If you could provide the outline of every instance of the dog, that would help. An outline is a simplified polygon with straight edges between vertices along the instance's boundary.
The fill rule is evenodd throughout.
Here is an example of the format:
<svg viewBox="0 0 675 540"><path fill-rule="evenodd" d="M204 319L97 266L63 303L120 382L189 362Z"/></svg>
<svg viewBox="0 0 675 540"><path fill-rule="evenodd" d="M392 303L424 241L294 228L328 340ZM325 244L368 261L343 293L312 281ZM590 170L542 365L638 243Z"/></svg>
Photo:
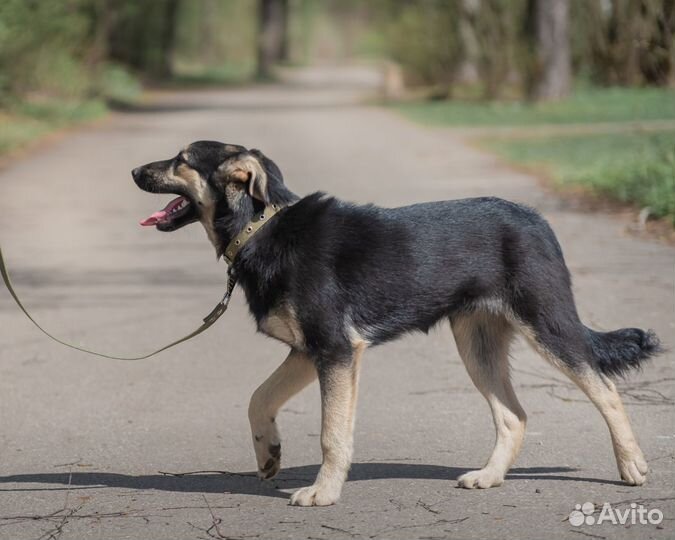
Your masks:
<svg viewBox="0 0 675 540"><path fill-rule="evenodd" d="M485 467L459 476L458 485L465 488L487 488L501 485L523 442L527 416L518 401L509 377L509 346L516 332L520 332L538 353L573 380L596 406L608 425L620 476L629 485L644 484L648 468L612 379L625 374L662 350L654 332L631 328L597 333L580 322L571 288L571 280L559 243L547 222L533 209L501 199L488 197L425 203L396 208L354 205L319 192L301 198L286 187L279 167L259 150L211 141L198 141L181 150L176 157L138 167L131 172L137 186L146 191L180 196L140 224L170 232L197 221L201 222L220 257L272 205L277 211L239 250L231 265L260 331L289 345L289 356L252 395L248 411L260 478L272 478L280 471L281 443L276 415L285 402L316 379L320 382L322 412L321 443L323 461L314 484L294 492L289 503L302 506L325 506L337 502L351 464L360 361L366 349L414 331L427 331L439 322L449 320L460 356L473 382L489 403L496 428L496 445Z"/></svg>

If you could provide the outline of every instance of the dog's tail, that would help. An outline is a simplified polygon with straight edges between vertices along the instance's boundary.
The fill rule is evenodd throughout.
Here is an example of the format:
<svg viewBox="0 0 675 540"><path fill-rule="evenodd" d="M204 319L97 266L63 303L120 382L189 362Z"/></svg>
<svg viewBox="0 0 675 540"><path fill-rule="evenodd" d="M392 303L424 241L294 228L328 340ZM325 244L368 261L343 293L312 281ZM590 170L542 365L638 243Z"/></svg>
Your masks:
<svg viewBox="0 0 675 540"><path fill-rule="evenodd" d="M586 328L592 356L593 367L598 371L607 376L623 376L633 369L639 369L643 362L663 352L658 336L651 330L646 331L635 328L625 328L609 332L599 332Z"/></svg>

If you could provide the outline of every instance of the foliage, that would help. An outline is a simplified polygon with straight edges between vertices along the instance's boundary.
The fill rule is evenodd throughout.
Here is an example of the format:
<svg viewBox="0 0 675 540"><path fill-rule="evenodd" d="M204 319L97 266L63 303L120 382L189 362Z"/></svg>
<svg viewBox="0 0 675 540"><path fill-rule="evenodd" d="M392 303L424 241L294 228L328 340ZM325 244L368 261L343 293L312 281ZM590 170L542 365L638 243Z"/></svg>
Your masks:
<svg viewBox="0 0 675 540"><path fill-rule="evenodd" d="M577 26L576 37L586 46L577 53L579 66L585 68L595 82L602 84L642 85L646 84L667 85L675 69L675 44L673 37L675 30L675 1L611 0L608 5L604 0L575 0L572 5L573 19Z"/></svg>
<svg viewBox="0 0 675 540"><path fill-rule="evenodd" d="M483 85L483 97L490 100L499 98L503 96L503 89L508 80L509 76L516 72L519 61L525 62L522 45L523 39L522 28L525 17L525 7L528 2L517 0L484 0L477 3L476 9L471 10L465 7L464 16L468 26L467 30L475 37L476 47L476 66ZM527 61L531 60L528 54Z"/></svg>
<svg viewBox="0 0 675 540"><path fill-rule="evenodd" d="M140 82L122 65L111 63L106 63L99 69L94 81L94 93L109 102L118 103L134 103L139 99L142 89Z"/></svg>
<svg viewBox="0 0 675 540"><path fill-rule="evenodd" d="M249 0L199 0L180 3L177 17L179 21L176 34L176 48L174 56L174 76L212 81L240 80L253 74L255 70L256 14L256 3Z"/></svg>
<svg viewBox="0 0 675 540"><path fill-rule="evenodd" d="M236 73L239 79L254 69L256 20L255 3L248 0L157 0L140 2L135 0L3 0L0 4L0 106L6 106L17 99L31 99L35 96L66 100L88 99L97 96L115 101L133 100L138 96L140 88L137 78L157 80L177 76L213 78L215 73L222 80L227 73Z"/></svg>
<svg viewBox="0 0 675 540"><path fill-rule="evenodd" d="M0 4L0 97L37 91L75 97L83 94L86 89L86 78L79 63L89 30L89 23L84 12L84 0L69 1L49 0L38 1L20 0L3 0Z"/></svg>
<svg viewBox="0 0 675 540"><path fill-rule="evenodd" d="M392 58L406 68L408 77L413 81L430 85L437 84L449 91L463 56L462 44L459 34L459 3L451 0L422 0L418 2L395 1L389 2L391 10L388 15L384 28L388 50Z"/></svg>
<svg viewBox="0 0 675 540"><path fill-rule="evenodd" d="M652 215L670 218L675 225L675 132L649 134L632 133L579 136L562 136L533 139L503 140L492 140L488 145L510 159L523 163L546 166L561 185L580 185L623 202L627 202L649 207Z"/></svg>
<svg viewBox="0 0 675 540"><path fill-rule="evenodd" d="M410 82L432 87L479 81L484 99L502 98L507 86L515 88L521 97L530 96L544 69L537 53L537 7L547 5L541 0L423 0L416 2L401 0L375 0L369 4L383 31L385 51L402 66ZM675 84L675 0L568 0L570 5L569 34L574 74L591 79L595 84L635 86L651 85L666 86Z"/></svg>
<svg viewBox="0 0 675 540"><path fill-rule="evenodd" d="M104 39L108 49L108 57L112 60L127 65L140 72L154 77L161 78L170 76L172 59L178 22L178 0L154 0L141 2L123 1L113 2L105 0L96 16L97 31L105 34Z"/></svg>

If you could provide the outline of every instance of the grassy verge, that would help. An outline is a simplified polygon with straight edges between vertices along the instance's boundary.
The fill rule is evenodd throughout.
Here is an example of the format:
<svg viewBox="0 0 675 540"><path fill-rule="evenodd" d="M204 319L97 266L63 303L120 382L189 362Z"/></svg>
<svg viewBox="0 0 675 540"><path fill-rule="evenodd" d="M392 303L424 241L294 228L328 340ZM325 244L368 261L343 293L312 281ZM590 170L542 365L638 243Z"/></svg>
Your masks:
<svg viewBox="0 0 675 540"><path fill-rule="evenodd" d="M105 64L97 74L84 83L88 91L81 93L97 97L93 98L73 96L69 98L48 97L39 95L21 99L0 95L0 156L25 145L53 131L104 116L110 108L127 108L138 104L142 99L143 88L138 79L123 67L113 64ZM149 81L149 86L173 89L192 89L198 87L218 87L231 86L250 81L253 76L253 65L238 64L209 68L191 65L187 67L179 64L173 77L163 81Z"/></svg>
<svg viewBox="0 0 675 540"><path fill-rule="evenodd" d="M207 67L191 64L182 64L180 63L176 66L175 73L171 79L163 83L162 86L169 87L185 88L216 87L239 85L252 81L255 75L255 67L252 63L241 62L236 64L231 64L225 63L217 67Z"/></svg>
<svg viewBox="0 0 675 540"><path fill-rule="evenodd" d="M106 64L90 77L83 77L79 84L79 91L67 92L63 90L67 85L66 76L62 74L50 81L53 87L50 91L34 92L22 97L6 95L0 95L0 155L18 148L53 131L104 116L108 109L108 104L117 103L134 103L140 99L142 89L138 80L125 69L114 64Z"/></svg>
<svg viewBox="0 0 675 540"><path fill-rule="evenodd" d="M560 102L537 104L529 104L515 101L487 103L456 100L447 101L398 103L391 106L416 121L433 125L462 126L489 126L558 124L675 119L675 91L667 89L653 88L585 88L579 90L566 100Z"/></svg>
<svg viewBox="0 0 675 540"><path fill-rule="evenodd" d="M0 123L3 127L0 131L0 155L9 152L34 140L50 132L67 126L101 117L105 114L107 109L105 103L100 100L76 101L49 100L38 103L19 103L5 109L0 109Z"/></svg>
<svg viewBox="0 0 675 540"><path fill-rule="evenodd" d="M511 161L546 171L558 186L579 186L593 193L622 202L650 208L650 215L666 218L675 225L675 132L670 131L650 133L628 132L564 135L560 134L544 137L484 138L483 144ZM410 118L423 123L442 126L521 126L583 124L636 121L675 120L675 90L656 88L581 88L565 101L532 105L519 102L484 103L467 100L398 103L391 106Z"/></svg>
<svg viewBox="0 0 675 540"><path fill-rule="evenodd" d="M581 136L559 136L534 139L489 139L484 141L487 146L508 159L517 162L545 168L557 184L563 186L577 185L619 201L650 208L650 215L668 218L675 226L675 132L647 133L627 133Z"/></svg>

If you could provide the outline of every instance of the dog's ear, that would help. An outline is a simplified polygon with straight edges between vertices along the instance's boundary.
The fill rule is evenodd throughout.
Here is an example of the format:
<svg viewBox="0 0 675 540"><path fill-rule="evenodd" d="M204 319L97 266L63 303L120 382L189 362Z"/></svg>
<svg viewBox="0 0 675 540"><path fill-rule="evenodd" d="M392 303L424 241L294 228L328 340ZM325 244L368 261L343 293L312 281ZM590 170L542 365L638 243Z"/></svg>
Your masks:
<svg viewBox="0 0 675 540"><path fill-rule="evenodd" d="M264 169L260 159L249 151L227 160L219 166L217 173L217 177L220 181L229 182L240 182L246 186L249 194L253 197L267 203L269 199L267 189L268 176Z"/></svg>
<svg viewBox="0 0 675 540"><path fill-rule="evenodd" d="M256 149L251 149L250 153L257 157L266 173L268 178L268 181L274 184L275 183L283 184L284 182L283 176L281 171L274 161L273 161L263 154L260 150Z"/></svg>
<svg viewBox="0 0 675 540"><path fill-rule="evenodd" d="M241 182L247 185L248 193L253 197L268 205L270 198L269 194L271 185L283 182L282 174L277 165L258 150L253 149L225 162L217 169L219 180Z"/></svg>

